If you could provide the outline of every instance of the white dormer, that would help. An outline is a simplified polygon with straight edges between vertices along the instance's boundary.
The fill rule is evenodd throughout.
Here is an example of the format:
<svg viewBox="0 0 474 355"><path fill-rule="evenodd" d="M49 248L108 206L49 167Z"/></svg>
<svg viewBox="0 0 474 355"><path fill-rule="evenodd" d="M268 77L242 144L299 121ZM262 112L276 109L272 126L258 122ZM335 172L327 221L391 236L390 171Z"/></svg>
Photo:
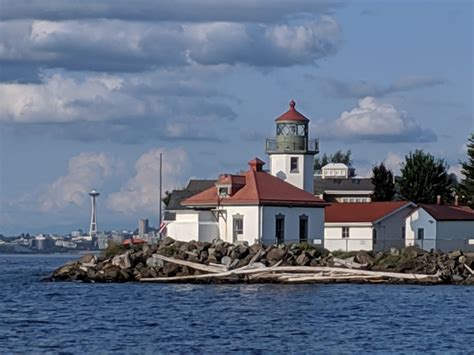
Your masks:
<svg viewBox="0 0 474 355"><path fill-rule="evenodd" d="M353 176L355 171L356 170L342 163L330 163L322 167L322 178L325 179L347 179Z"/></svg>

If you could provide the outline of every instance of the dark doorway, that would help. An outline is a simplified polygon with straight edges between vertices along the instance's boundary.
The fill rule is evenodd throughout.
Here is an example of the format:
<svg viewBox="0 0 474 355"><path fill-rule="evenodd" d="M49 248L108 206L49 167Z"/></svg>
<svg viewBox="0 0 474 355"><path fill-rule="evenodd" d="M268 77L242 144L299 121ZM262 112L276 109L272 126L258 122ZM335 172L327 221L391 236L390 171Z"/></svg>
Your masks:
<svg viewBox="0 0 474 355"><path fill-rule="evenodd" d="M284 215L280 214L276 216L275 228L276 236L276 243L279 244L283 244L284 242L284 236L285 222Z"/></svg>
<svg viewBox="0 0 474 355"><path fill-rule="evenodd" d="M305 215L301 215L299 218L299 239L300 243L307 243L308 241L308 216Z"/></svg>

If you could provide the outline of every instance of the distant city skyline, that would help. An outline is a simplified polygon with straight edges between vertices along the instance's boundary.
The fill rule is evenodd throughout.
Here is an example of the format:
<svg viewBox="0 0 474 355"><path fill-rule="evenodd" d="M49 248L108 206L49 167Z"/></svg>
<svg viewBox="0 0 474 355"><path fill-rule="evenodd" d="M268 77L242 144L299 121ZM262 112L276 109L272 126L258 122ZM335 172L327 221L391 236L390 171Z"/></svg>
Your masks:
<svg viewBox="0 0 474 355"><path fill-rule="evenodd" d="M198 0L119 2L100 0L89 6L65 0L19 2L14 0L0 0L0 213L0 233L7 235L23 233L64 233L75 229L90 230L90 190L100 191L97 208L99 230L136 228L139 218L148 218L151 227L158 224L158 158L163 153L164 190L183 187L190 177L215 178L219 173L239 171L255 155L268 163L264 150L265 138L274 136L274 119L287 110L289 100L294 99L300 112L311 119L311 137L320 138L320 153L352 149L355 170L362 175L368 175L373 164L384 162L397 173L404 156L411 150L422 149L448 161L452 172L459 174L459 160L466 160L465 145L474 128L473 109L473 3L469 1L423 1L407 2L300 0L220 1Z"/></svg>

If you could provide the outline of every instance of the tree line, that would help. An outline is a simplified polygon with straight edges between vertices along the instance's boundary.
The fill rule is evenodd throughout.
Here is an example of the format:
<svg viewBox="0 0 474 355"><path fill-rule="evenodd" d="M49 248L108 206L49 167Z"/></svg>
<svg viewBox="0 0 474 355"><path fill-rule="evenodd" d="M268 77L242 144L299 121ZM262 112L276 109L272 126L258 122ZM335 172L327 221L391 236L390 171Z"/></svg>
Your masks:
<svg viewBox="0 0 474 355"><path fill-rule="evenodd" d="M400 176L395 177L392 171L382 163L375 165L372 170L371 180L374 186L373 201L389 201L397 199L402 199L412 201L416 203L433 203L437 202L437 196L441 196L442 200L446 202L452 202L457 195L459 204L468 205L474 209L474 133L471 134L467 144L467 160L460 162L462 167L461 173L462 177L459 183L453 174L448 173L449 167L444 159L438 158L422 150L416 150L406 155L401 167ZM330 155L325 155L315 160L315 170L319 170L323 166L329 163L343 163L350 165L352 161L351 151L344 152L340 151Z"/></svg>

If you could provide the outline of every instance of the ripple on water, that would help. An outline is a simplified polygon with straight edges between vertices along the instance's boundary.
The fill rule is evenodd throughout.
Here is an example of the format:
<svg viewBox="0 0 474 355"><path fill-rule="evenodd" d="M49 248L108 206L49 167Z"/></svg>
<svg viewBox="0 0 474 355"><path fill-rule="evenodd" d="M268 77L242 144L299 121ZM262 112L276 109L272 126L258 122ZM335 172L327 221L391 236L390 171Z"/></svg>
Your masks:
<svg viewBox="0 0 474 355"><path fill-rule="evenodd" d="M474 322L470 322L474 305L474 288L449 286L432 287L393 285L183 285L49 283L38 281L74 256L29 256L0 256L1 271L0 276L0 349L4 352L119 352L123 353L190 352L303 352L360 352L364 350L383 352L471 352L474 341Z"/></svg>

